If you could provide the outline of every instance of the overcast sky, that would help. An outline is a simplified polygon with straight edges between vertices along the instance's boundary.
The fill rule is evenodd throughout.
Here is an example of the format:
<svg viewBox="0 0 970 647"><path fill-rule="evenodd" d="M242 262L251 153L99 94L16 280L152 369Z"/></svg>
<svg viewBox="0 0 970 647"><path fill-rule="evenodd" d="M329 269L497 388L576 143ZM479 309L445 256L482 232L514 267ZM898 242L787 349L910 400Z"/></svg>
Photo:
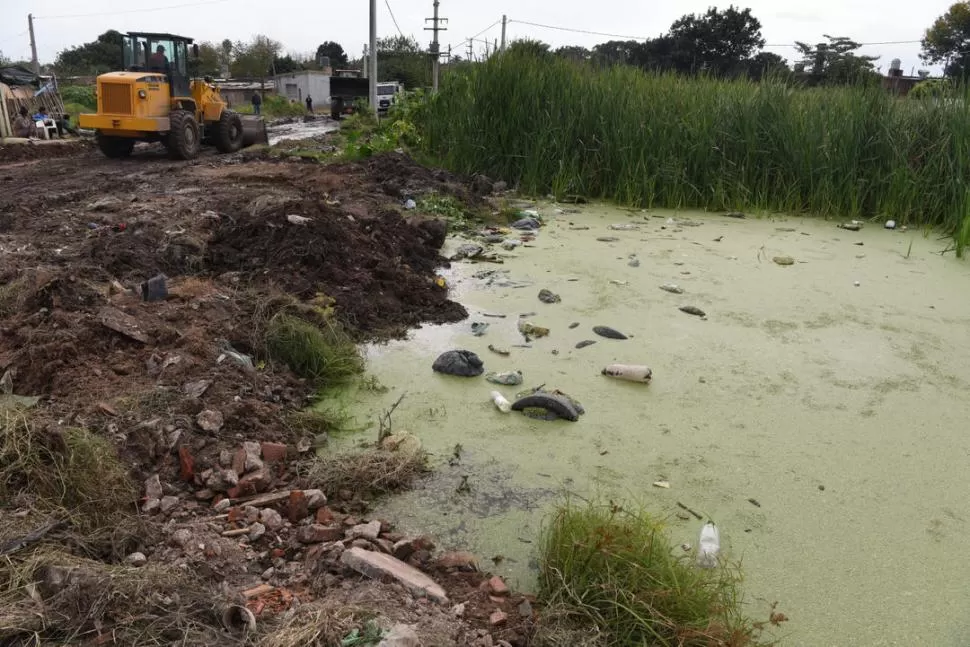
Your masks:
<svg viewBox="0 0 970 647"><path fill-rule="evenodd" d="M84 0L0 0L0 51L12 59L30 58L26 15L33 12L40 62L51 62L61 49L92 40L107 29L174 32L200 40L245 40L260 32L282 42L286 51L295 53L312 52L321 41L336 40L353 56L360 53L368 35L368 3L364 0L323 1L319 0L197 0ZM652 37L666 31L675 19L687 13L703 12L714 3L702 0L548 0L441 0L440 15L450 20L440 40L445 48L451 43L454 52L465 54L467 39L500 20L503 12L509 16L508 38L536 38L555 45L576 44L590 47L610 37L554 30L515 22L520 21L629 36ZM789 44L797 40L817 43L825 34L849 36L860 42L918 41L935 18L944 13L953 0L925 0L916 3L900 0L754 0L737 4L750 7L763 26L763 35L770 44ZM432 0L387 0L404 35L413 35L426 47L431 33L423 31L424 19L432 14ZM920 67L918 42L867 46L863 53L882 56L878 64L885 70L892 58L901 58L904 72ZM385 0L378 0L379 36L397 34ZM478 37L491 41L501 36L498 24ZM767 48L792 61L793 49L785 46ZM480 53L485 44L476 41L476 48Z"/></svg>

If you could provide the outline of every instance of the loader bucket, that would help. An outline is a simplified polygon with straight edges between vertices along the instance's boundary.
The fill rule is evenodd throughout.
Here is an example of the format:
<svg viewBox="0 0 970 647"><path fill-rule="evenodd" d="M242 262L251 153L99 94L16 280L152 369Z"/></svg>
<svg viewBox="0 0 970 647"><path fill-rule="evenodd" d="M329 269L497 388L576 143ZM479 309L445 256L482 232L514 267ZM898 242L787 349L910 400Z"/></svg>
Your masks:
<svg viewBox="0 0 970 647"><path fill-rule="evenodd" d="M268 139L265 122L261 116L242 115L243 133L243 146L247 147L259 144L268 144Z"/></svg>

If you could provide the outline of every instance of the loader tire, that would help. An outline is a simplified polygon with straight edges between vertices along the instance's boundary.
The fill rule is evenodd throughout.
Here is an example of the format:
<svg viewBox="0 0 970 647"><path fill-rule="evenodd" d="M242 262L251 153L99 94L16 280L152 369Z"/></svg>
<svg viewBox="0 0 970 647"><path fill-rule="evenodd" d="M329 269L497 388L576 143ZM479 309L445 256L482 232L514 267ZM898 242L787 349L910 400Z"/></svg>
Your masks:
<svg viewBox="0 0 970 647"><path fill-rule="evenodd" d="M238 114L229 110L223 110L222 114L218 122L214 124L214 129L213 137L216 148L222 153L232 153L236 152L242 148L244 135L242 120Z"/></svg>
<svg viewBox="0 0 970 647"><path fill-rule="evenodd" d="M96 133L96 141L99 148L106 157L116 159L125 158L131 155L135 143L134 139L123 137L104 135L100 131Z"/></svg>
<svg viewBox="0 0 970 647"><path fill-rule="evenodd" d="M201 143L199 126L192 112L181 110L172 110L170 114L170 130L166 137L165 146L174 159L189 160L194 158L198 155Z"/></svg>

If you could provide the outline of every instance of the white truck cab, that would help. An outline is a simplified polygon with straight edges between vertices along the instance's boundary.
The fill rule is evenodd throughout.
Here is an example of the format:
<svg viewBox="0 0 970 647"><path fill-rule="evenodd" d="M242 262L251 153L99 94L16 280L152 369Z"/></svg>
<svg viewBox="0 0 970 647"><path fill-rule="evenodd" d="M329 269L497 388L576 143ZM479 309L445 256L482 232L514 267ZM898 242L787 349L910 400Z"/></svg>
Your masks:
<svg viewBox="0 0 970 647"><path fill-rule="evenodd" d="M399 94L404 90L403 85L397 82L377 82L377 97L378 103L377 110L379 114L385 114L396 101Z"/></svg>

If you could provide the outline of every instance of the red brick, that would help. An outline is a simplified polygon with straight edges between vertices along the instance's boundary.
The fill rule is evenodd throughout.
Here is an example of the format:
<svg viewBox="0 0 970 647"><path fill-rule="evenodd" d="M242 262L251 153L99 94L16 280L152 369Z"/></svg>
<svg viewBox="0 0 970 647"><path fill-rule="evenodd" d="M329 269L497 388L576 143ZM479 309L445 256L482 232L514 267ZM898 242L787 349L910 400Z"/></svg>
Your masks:
<svg viewBox="0 0 970 647"><path fill-rule="evenodd" d="M227 491L227 495L231 498L237 498L243 496L253 495L264 491L269 487L272 477L268 471L264 468L240 478L237 485Z"/></svg>
<svg viewBox="0 0 970 647"><path fill-rule="evenodd" d="M437 559L437 564L440 568L447 569L452 568L465 571L472 571L477 570L478 562L477 558L471 553L463 551L445 553Z"/></svg>
<svg viewBox="0 0 970 647"><path fill-rule="evenodd" d="M506 584L501 577L496 575L491 577L488 583L490 594L497 596L505 596L509 595L509 590Z"/></svg>
<svg viewBox="0 0 970 647"><path fill-rule="evenodd" d="M297 538L301 543L310 544L316 543L338 541L344 539L344 530L339 527L328 527L318 524L313 524L309 526L304 526L299 529L297 533Z"/></svg>
<svg viewBox="0 0 970 647"><path fill-rule="evenodd" d="M507 614L500 610L495 610L489 617L489 624L492 626L497 626L505 624L508 618Z"/></svg>
<svg viewBox="0 0 970 647"><path fill-rule="evenodd" d="M227 520L231 523L243 520L245 515L242 506L237 506L229 509L227 516Z"/></svg>
<svg viewBox="0 0 970 647"><path fill-rule="evenodd" d="M318 509L316 513L316 522L322 524L327 525L332 524L335 520L333 512L327 507L325 506Z"/></svg>
<svg viewBox="0 0 970 647"><path fill-rule="evenodd" d="M188 447L182 444L179 448L180 478L182 480L188 482L192 481L195 475L194 468L194 459L192 456Z"/></svg>
<svg viewBox="0 0 970 647"><path fill-rule="evenodd" d="M288 501L287 516L291 523L296 524L308 515L308 506L306 497L302 490L294 490L290 492Z"/></svg>
<svg viewBox="0 0 970 647"><path fill-rule="evenodd" d="M261 452L263 460L269 463L274 463L284 461L287 455L287 446L281 443L263 442L261 445Z"/></svg>

